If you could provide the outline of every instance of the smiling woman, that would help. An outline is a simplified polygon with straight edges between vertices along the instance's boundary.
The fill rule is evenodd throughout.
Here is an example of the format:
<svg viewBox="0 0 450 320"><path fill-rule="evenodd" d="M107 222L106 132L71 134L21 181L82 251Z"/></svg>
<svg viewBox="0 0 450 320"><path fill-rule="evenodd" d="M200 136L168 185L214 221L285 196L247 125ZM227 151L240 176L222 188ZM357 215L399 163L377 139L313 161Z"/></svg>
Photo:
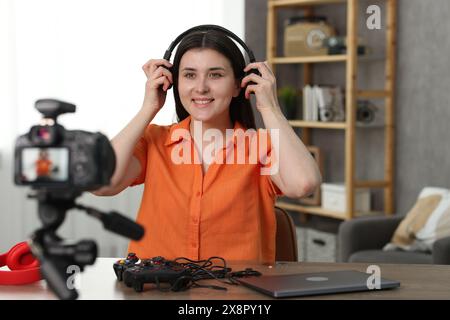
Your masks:
<svg viewBox="0 0 450 320"><path fill-rule="evenodd" d="M221 78L229 76L229 70L228 73L225 67L212 67L203 72L201 70L199 74L196 73L197 69L190 67L182 68L182 75L181 77L187 80L194 80L203 73L206 80L209 78L218 80ZM203 105L207 105L215 99L211 98L198 96L199 97L192 97L192 101L197 104L197 107L201 107ZM213 56L217 54L211 50L210 52ZM207 59L211 59L207 53ZM184 82L187 84L190 82L186 81Z"/></svg>
<svg viewBox="0 0 450 320"><path fill-rule="evenodd" d="M180 68L182 71L179 77L178 90L181 102L183 106L193 119L203 121L207 126L213 118L217 124L210 124L215 127L220 126L226 128L231 127L231 121L228 113L228 109L232 98L238 96L240 91L239 82L235 77L230 63L225 57L216 51L211 49L193 49L186 52L180 62ZM217 64L222 65L219 67L213 67ZM185 66L189 63L188 67Z"/></svg>
<svg viewBox="0 0 450 320"><path fill-rule="evenodd" d="M229 110L231 99L238 97L240 90L240 85L239 80L235 78L230 62L222 55L216 51L211 49L196 49L187 51L183 56L180 63L181 70L187 70L183 66L188 63L197 67L197 68L190 67L188 73L184 72L179 76L178 90L181 102L186 111L190 114L193 119L201 121L208 127L231 128L231 120L229 116ZM224 67L208 67L218 63ZM223 70L220 72L214 71L218 69ZM192 70L199 70L195 72Z"/></svg>
<svg viewBox="0 0 450 320"><path fill-rule="evenodd" d="M195 32L187 36L180 44L175 55L173 64L174 86L174 93L177 115L179 120L183 120L190 115L196 120L204 121L204 129L216 127L222 130L232 127L235 121L239 121L247 128L255 128L254 118L250 103L244 96L244 92L240 87L240 83L244 75L245 61L240 51L232 40L215 31L210 31L206 38L202 32ZM203 104L206 99L208 108L203 108ZM204 100L196 104L196 100Z"/></svg>
<svg viewBox="0 0 450 320"><path fill-rule="evenodd" d="M145 184L137 221L147 229L144 238L130 243L129 250L143 257L163 256L168 259L184 257L194 260L206 259L212 256L219 256L229 260L245 260L271 262L275 261L275 238L276 226L274 208L276 197L284 193L288 196L301 197L315 189L320 178L316 164L307 150L281 113L277 102L275 77L266 63L252 62L246 66L244 57L230 37L230 32L218 26L196 26L184 33L172 63L165 59L150 59L142 68L147 78L144 101L140 111L112 142L117 158L117 164L111 186L98 190L96 195L115 195L129 186ZM147 125L165 105L167 91L173 84L178 123L168 126ZM255 129L253 112L248 98L251 93L255 94L257 107L268 130ZM252 145L256 145L258 156L256 161L240 161L239 157L253 157ZM177 161L192 154L200 161ZM211 135L221 142L211 142ZM251 69L257 69L259 74L251 73ZM243 46L251 57L251 51Z"/></svg>

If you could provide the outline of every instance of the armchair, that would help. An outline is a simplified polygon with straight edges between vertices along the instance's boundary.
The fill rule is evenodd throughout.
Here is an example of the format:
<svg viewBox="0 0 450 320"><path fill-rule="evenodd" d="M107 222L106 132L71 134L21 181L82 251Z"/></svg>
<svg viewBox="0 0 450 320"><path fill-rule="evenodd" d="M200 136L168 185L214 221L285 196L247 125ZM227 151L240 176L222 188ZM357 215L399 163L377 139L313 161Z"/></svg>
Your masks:
<svg viewBox="0 0 450 320"><path fill-rule="evenodd" d="M369 217L361 218L345 221L340 225L338 233L338 261L343 262L394 263L405 264L450 264L450 237L445 237L434 242L432 252L430 253L422 252L396 251L383 251L382 249L391 239L396 229L403 218L402 216L395 216L391 217Z"/></svg>

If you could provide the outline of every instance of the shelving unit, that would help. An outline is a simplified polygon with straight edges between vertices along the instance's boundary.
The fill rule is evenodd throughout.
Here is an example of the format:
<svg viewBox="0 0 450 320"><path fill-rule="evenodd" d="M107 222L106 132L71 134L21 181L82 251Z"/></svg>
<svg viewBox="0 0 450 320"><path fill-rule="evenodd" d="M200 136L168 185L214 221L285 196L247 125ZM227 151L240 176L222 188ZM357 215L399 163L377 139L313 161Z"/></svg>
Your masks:
<svg viewBox="0 0 450 320"><path fill-rule="evenodd" d="M279 201L277 205L285 209L304 213L320 215L345 220L354 218L357 214L354 210L355 188L384 188L384 208L383 212L387 215L392 215L394 210L393 186L394 168L394 86L395 79L396 21L397 0L385 0L386 6L385 26L386 32L385 73L384 88L375 90L358 90L356 83L358 64L357 46L358 0L268 0L267 31L267 60L274 72L276 72L276 66L284 64L303 64L303 74L304 84L312 84L312 69L314 64L321 63L341 62L346 64L346 71L345 106L346 118L345 122L314 122L298 120L289 121L292 127L302 128L302 140L306 145L310 145L312 129L337 129L345 131L345 162L346 212L336 212L317 207L296 204ZM347 53L340 55L311 56L303 57L278 57L276 48L277 36L277 10L281 8L303 8L307 16L313 15L313 7L319 5L346 5L347 45ZM356 107L358 98L371 99L384 99L385 117L384 132L385 136L384 153L384 177L379 180L360 181L355 178L355 161Z"/></svg>

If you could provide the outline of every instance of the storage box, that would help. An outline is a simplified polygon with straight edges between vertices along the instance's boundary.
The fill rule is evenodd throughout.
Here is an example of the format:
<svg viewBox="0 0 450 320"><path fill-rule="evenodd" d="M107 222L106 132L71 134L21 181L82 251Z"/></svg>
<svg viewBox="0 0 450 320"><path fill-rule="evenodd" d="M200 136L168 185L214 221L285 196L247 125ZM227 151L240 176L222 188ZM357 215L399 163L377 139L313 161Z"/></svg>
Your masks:
<svg viewBox="0 0 450 320"><path fill-rule="evenodd" d="M337 262L337 238L336 234L321 231L309 228L301 227L296 226L298 256L298 261L309 262Z"/></svg>
<svg viewBox="0 0 450 320"><path fill-rule="evenodd" d="M306 257L305 261L310 262L337 262L336 254L337 256L337 243L336 234L329 233L309 228L308 227L306 237Z"/></svg>
<svg viewBox="0 0 450 320"><path fill-rule="evenodd" d="M298 253L298 261L306 261L306 252L307 246L306 248L307 240L307 228L296 226L297 247Z"/></svg>
<svg viewBox="0 0 450 320"><path fill-rule="evenodd" d="M323 45L323 40L335 34L334 29L329 25L323 21L313 22L306 21L306 18L303 17L303 21L299 22L295 22L295 17L285 22L284 39L284 54L286 57L297 56L295 57L304 56L328 55L328 48Z"/></svg>
<svg viewBox="0 0 450 320"><path fill-rule="evenodd" d="M322 183L321 187L322 197L322 208L335 211L344 212L346 211L346 188L344 183ZM370 211L370 190L366 188L359 188L355 189L354 200L355 215L359 215L366 214Z"/></svg>

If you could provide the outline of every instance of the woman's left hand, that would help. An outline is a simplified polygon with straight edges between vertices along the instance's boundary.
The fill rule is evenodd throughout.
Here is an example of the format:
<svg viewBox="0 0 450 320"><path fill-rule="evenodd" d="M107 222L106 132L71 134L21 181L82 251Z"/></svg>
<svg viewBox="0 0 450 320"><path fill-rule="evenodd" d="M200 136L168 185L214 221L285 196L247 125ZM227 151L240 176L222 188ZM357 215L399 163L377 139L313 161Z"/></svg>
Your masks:
<svg viewBox="0 0 450 320"><path fill-rule="evenodd" d="M259 75L252 73L243 78L241 84L241 88L247 86L245 92L245 97L249 99L251 93L254 93L256 97L256 107L260 112L264 110L280 110L280 109L277 97L277 92L276 79L272 71L266 62L255 62L247 65L244 70L244 73L252 69L257 69L261 75ZM248 84L249 82L253 82L253 84Z"/></svg>

